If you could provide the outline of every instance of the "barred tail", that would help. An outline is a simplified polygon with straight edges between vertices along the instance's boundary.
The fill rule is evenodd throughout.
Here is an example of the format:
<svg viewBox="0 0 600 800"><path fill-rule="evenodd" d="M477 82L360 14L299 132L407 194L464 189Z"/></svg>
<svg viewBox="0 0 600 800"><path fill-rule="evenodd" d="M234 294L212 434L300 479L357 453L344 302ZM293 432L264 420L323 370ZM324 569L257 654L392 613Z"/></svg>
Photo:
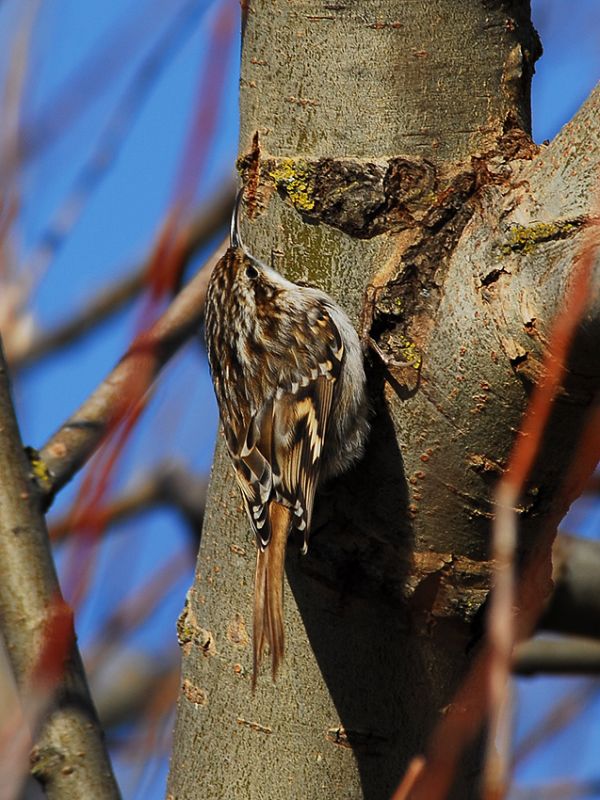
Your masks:
<svg viewBox="0 0 600 800"><path fill-rule="evenodd" d="M269 646L272 663L272 675L274 681L283 658L284 647L283 598L283 581L286 545L291 521L291 510L272 500L269 507L271 538L265 550L258 549L255 577L253 635L253 644L254 650L252 688L255 688L258 674L265 646Z"/></svg>

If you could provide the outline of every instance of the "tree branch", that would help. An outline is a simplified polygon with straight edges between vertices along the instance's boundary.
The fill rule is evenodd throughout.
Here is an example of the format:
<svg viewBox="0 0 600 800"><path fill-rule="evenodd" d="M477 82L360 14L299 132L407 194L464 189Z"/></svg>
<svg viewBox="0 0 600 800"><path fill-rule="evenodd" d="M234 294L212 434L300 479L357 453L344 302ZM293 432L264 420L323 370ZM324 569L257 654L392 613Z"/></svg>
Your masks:
<svg viewBox="0 0 600 800"><path fill-rule="evenodd" d="M102 675L94 689L99 716L105 729L136 717L146 709L158 691L164 687L165 681L179 675L179 665L177 660L149 659L147 654L133 652L117 660L117 669L109 669L106 676Z"/></svg>
<svg viewBox="0 0 600 800"><path fill-rule="evenodd" d="M207 286L214 265L225 249L225 241L192 280L173 301L168 309L150 329L135 342L113 370L83 404L48 441L40 451L40 457L49 470L49 479L44 487L46 503L50 503L57 491L65 485L86 462L102 442L113 424L138 403L162 368L188 338L198 331L201 323Z"/></svg>
<svg viewBox="0 0 600 800"><path fill-rule="evenodd" d="M600 542L564 535L558 536L554 548L554 591L538 625L538 630L547 630L577 636L600 637L600 593L598 589L600 582Z"/></svg>
<svg viewBox="0 0 600 800"><path fill-rule="evenodd" d="M0 623L14 673L21 692L25 688L42 650L49 620L55 606L62 603L44 520L30 473L30 466L23 449L10 395L9 381L3 354L0 346L0 562L4 566L0 588ZM61 675L55 708L51 711L34 752L32 771L45 788L49 800L74 800L83 796L109 800L120 796L113 776L73 635L71 647Z"/></svg>
<svg viewBox="0 0 600 800"><path fill-rule="evenodd" d="M167 505L175 508L180 511L196 541L198 541L201 531L206 497L207 479L191 474L183 465L172 463L160 464L154 471L141 478L130 488L114 499L98 512L99 519L97 524L102 529L123 521L156 506ZM67 538L74 532L72 515L68 514L51 523L49 531L51 541L58 542Z"/></svg>
<svg viewBox="0 0 600 800"><path fill-rule="evenodd" d="M537 638L523 643L517 646L514 651L512 672L517 675L526 676L538 673L561 674L567 673L576 674L600 674L600 642L582 637L562 637L558 639Z"/></svg>
<svg viewBox="0 0 600 800"><path fill-rule="evenodd" d="M124 307L140 293L146 284L150 259L146 259L143 263L136 266L123 278L101 291L86 306L76 311L72 318L58 324L54 329L36 332L31 340L18 343L12 348L8 349L7 356L12 369L22 369L85 336ZM178 266L181 276L199 249L207 244L212 236L227 223L230 217L234 199L233 186L224 191L215 200L199 211L181 233L182 253Z"/></svg>

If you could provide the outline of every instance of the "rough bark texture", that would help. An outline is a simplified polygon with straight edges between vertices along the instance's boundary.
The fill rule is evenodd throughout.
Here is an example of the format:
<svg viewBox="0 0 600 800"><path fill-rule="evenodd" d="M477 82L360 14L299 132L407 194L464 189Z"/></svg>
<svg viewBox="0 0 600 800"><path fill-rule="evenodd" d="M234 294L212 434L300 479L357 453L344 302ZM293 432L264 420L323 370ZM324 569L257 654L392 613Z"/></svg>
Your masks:
<svg viewBox="0 0 600 800"><path fill-rule="evenodd" d="M3 576L0 585L0 624L9 659L20 690L26 690L41 649L50 614L61 598L38 492L20 438L11 400L5 363L0 343L0 562L3 566ZM56 705L51 711L32 754L31 772L43 786L49 800L118 800L120 795L112 773L102 734L89 692L77 647L73 642L64 665L64 675L58 687Z"/></svg>
<svg viewBox="0 0 600 800"><path fill-rule="evenodd" d="M243 235L253 253L294 279L315 283L342 300L350 314L383 348L412 365L389 373L375 360L368 370L374 415L372 438L363 464L320 494L309 556L302 558L291 540L287 560L285 664L276 688L264 674L253 697L250 688L250 619L255 550L222 442L217 448L196 578L178 627L185 660L168 795L173 799L245 797L255 800L332 797L373 800L389 798L411 756L418 753L464 671L475 618L488 593L491 490L502 471L531 386L535 381L553 313L560 304L591 204L598 149L598 95L552 146L541 152L529 141L529 82L538 47L526 3L485 0L382 1L328 4L278 1L249 3L242 53L240 166L249 200ZM582 420L598 386L598 365L583 332L567 387L557 406L545 450L520 509L523 551L534 545L540 525L561 511L556 491ZM456 797L474 794L475 779L466 769ZM551 554L539 591L548 589Z"/></svg>

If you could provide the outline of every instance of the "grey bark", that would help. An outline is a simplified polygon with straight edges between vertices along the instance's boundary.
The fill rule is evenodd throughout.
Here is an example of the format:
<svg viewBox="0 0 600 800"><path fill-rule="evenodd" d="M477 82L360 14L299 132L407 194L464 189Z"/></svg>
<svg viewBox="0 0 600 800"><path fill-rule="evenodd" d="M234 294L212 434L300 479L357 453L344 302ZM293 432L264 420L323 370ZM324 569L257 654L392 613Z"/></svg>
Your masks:
<svg viewBox="0 0 600 800"><path fill-rule="evenodd" d="M0 585L0 625L9 658L20 692L26 691L43 642L43 636L55 603L62 602L38 492L31 474L31 466L22 446L12 404L4 356L0 345L0 559L3 569ZM114 800L120 797L112 772L74 638L68 653L63 676L57 689L56 699L32 754L32 773L44 787L48 800Z"/></svg>
<svg viewBox="0 0 600 800"><path fill-rule="evenodd" d="M196 577L179 624L184 668L169 783L170 800L237 797L259 800L332 797L379 800L390 797L410 758L421 750L466 668L473 623L488 593L491 491L504 466L533 382L537 379L553 313L560 305L591 209L598 147L598 92L556 143L539 154L529 140L529 83L538 48L526 3L477 0L390 1L339 4L250 2L242 50L240 165L249 200L243 233L251 251L295 279L316 283L341 300L358 325L361 317L383 349L412 361L412 367L387 372L375 359L368 371L375 422L364 462L320 495L309 555L300 558L296 541L290 541L287 560L285 665L275 687L264 674L253 697L250 688L250 634L254 547L222 442L217 446ZM550 548L539 532L555 521L568 502L558 490L578 433L599 384L592 343L597 304L580 338L567 387L556 406L545 448L520 509L523 559L538 541L546 548L537 591L547 592L550 579ZM476 779L465 769L455 796L474 796ZM371 314L360 313L370 283Z"/></svg>

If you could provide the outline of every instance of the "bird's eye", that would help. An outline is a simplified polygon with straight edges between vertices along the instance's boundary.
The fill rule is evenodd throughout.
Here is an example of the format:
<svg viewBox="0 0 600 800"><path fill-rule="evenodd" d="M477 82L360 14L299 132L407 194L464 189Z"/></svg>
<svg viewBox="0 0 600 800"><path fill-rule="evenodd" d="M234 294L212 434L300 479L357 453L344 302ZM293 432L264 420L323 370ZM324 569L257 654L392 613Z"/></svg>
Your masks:
<svg viewBox="0 0 600 800"><path fill-rule="evenodd" d="M258 277L258 272L255 267L254 267L250 265L246 268L245 272L246 276L250 279L254 279Z"/></svg>

